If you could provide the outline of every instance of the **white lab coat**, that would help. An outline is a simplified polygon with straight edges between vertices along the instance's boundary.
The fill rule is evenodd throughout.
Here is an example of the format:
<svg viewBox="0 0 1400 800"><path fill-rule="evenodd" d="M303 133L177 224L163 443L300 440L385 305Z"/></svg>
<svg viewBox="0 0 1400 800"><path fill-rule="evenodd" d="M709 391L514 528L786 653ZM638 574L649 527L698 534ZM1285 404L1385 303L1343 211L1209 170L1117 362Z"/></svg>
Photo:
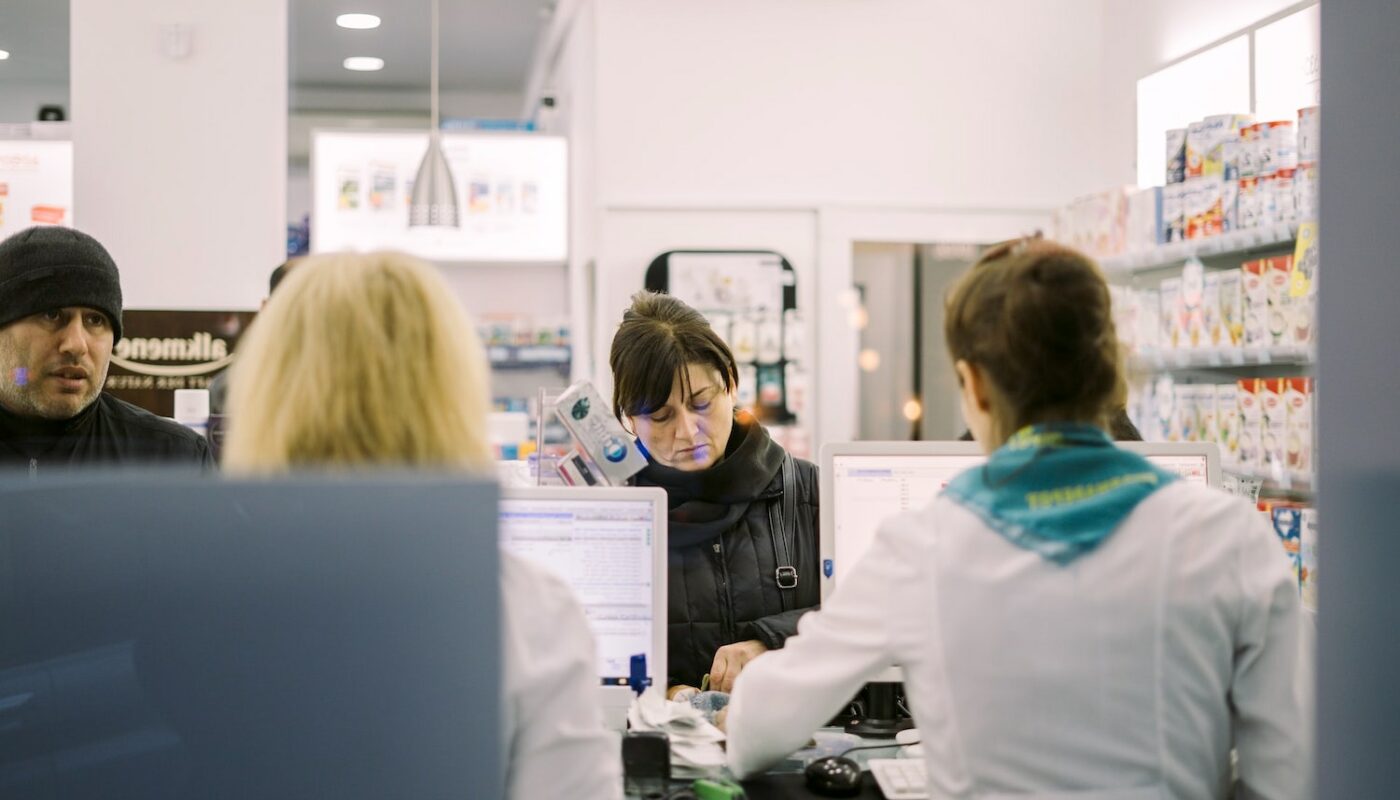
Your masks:
<svg viewBox="0 0 1400 800"><path fill-rule="evenodd" d="M941 496L927 508L885 521L867 555L851 568L822 610L805 616L784 648L753 660L737 681L728 718L730 768L741 776L759 771L797 748L868 681L890 665L900 664L922 743L933 798L1040 798L1044 800L1148 800L1222 798L1229 792L1232 741L1239 754L1240 797L1299 798L1311 796L1311 687L1301 684L1300 598L1280 544L1260 514L1244 502L1203 486L1177 481L1146 498L1096 550L1063 567L1007 542L967 510Z"/></svg>
<svg viewBox="0 0 1400 800"><path fill-rule="evenodd" d="M509 553L501 553L503 620L503 709L502 719L506 798L517 800L572 797L609 799L622 797L620 739L604 727L600 703L593 637L583 611L567 585L552 573Z"/></svg>

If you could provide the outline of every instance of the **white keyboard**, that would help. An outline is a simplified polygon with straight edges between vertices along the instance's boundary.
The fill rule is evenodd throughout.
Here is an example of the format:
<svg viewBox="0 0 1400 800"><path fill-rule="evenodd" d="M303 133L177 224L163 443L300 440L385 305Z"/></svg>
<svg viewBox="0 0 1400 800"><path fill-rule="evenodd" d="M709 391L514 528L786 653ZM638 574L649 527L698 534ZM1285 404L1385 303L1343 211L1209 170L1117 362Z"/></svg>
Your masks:
<svg viewBox="0 0 1400 800"><path fill-rule="evenodd" d="M891 758L889 759L868 759L867 765L881 790L887 800L925 800L929 798L924 760L920 758Z"/></svg>

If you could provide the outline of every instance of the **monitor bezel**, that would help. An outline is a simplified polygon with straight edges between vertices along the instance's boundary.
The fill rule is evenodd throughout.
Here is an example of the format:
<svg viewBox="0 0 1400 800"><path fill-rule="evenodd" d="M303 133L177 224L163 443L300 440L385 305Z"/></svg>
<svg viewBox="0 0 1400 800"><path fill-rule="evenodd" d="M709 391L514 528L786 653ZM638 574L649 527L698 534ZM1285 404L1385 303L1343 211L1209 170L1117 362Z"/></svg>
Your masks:
<svg viewBox="0 0 1400 800"><path fill-rule="evenodd" d="M654 522L652 565L653 583L652 587L653 617L651 638L654 657L648 660L647 669L652 685L665 689L668 678L667 641L668 609L668 509L665 491L657 487L502 487L500 501L523 500L593 502L629 502L646 501L651 503ZM607 690L619 688L600 684L601 689ZM631 693L633 687L619 687Z"/></svg>

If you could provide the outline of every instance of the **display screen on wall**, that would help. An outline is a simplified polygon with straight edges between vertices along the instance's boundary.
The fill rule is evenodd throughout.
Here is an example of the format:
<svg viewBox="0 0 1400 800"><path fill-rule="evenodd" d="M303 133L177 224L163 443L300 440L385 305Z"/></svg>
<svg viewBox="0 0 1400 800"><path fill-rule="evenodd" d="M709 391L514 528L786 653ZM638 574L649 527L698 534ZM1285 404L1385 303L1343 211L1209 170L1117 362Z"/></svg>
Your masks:
<svg viewBox="0 0 1400 800"><path fill-rule="evenodd" d="M72 208L73 188L73 150L71 141L41 140L0 140L0 239L34 225L49 224L70 226L74 225Z"/></svg>
<svg viewBox="0 0 1400 800"><path fill-rule="evenodd" d="M428 144L427 132L371 132L315 131L312 136L312 252L395 249L438 261L493 261L560 262L567 258L567 143L563 138L536 135L443 133L442 146L456 185L460 224L455 228L408 228L408 207L413 181Z"/></svg>

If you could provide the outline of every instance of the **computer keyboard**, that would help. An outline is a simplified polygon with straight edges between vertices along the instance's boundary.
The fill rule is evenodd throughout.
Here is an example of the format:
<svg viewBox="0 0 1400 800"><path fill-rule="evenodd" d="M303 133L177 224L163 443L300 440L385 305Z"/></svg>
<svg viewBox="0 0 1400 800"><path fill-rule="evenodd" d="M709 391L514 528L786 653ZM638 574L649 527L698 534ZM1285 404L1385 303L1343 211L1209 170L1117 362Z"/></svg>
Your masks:
<svg viewBox="0 0 1400 800"><path fill-rule="evenodd" d="M869 759L867 765L885 797L889 800L925 800L929 798L924 760L920 758L894 758L890 759Z"/></svg>

